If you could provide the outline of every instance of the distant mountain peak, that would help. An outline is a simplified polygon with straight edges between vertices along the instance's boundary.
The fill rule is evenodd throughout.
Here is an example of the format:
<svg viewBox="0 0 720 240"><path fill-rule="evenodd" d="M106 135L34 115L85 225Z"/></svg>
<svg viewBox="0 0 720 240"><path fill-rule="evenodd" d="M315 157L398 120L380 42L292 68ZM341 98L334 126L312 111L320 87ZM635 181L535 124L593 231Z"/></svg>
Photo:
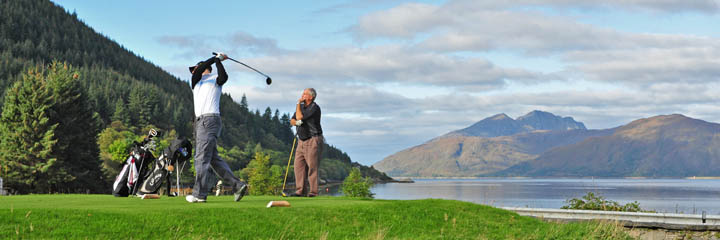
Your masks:
<svg viewBox="0 0 720 240"><path fill-rule="evenodd" d="M496 120L511 119L513 119L504 113L499 113L501 114L497 114L488 118L485 119Z"/></svg>
<svg viewBox="0 0 720 240"><path fill-rule="evenodd" d="M688 117L681 114L673 114L669 115L661 115L648 118L639 119L619 128L616 134L624 136L632 139L655 138L662 134L662 135L666 135L672 132L677 132L678 129L687 129L683 134L685 134L689 136L696 132L712 132L717 131L717 124L712 123L701 120Z"/></svg>
<svg viewBox="0 0 720 240"><path fill-rule="evenodd" d="M587 129L583 123L575 121L572 117L564 117L558 116L549 112L535 110L523 116L518 117L516 121L520 122L522 125L531 130L564 130L583 129Z"/></svg>
<svg viewBox="0 0 720 240"><path fill-rule="evenodd" d="M561 117L548 112L538 110L534 110L523 116L513 119L504 113L497 114L475 123L469 127L451 132L445 135L445 137L454 136L472 136L487 137L508 136L516 134L541 130L557 130L561 131L577 129L586 129L584 124L576 121L571 117Z"/></svg>
<svg viewBox="0 0 720 240"><path fill-rule="evenodd" d="M538 110L534 110L524 115L519 117L515 120L521 120L529 118L538 117L557 117L557 116L549 112L542 111Z"/></svg>

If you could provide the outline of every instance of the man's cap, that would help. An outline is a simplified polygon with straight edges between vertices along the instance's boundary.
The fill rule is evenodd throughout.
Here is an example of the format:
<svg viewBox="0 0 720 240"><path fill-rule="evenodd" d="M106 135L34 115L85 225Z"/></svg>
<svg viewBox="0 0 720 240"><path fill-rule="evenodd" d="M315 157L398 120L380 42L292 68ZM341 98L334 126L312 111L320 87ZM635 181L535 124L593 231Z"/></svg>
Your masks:
<svg viewBox="0 0 720 240"><path fill-rule="evenodd" d="M195 66L191 66L189 67L189 71L192 73L196 67L203 63L205 61L202 61L198 62Z"/></svg>

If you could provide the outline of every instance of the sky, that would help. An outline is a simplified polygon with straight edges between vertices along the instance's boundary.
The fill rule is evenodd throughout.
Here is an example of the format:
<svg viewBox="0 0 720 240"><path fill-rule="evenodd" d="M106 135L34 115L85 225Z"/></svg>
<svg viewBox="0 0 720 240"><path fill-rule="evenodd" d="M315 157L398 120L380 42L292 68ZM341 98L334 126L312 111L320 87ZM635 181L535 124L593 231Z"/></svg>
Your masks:
<svg viewBox="0 0 720 240"><path fill-rule="evenodd" d="M281 113L291 113L304 88L313 87L319 92L316 101L322 110L322 125L327 142L348 153L353 160L367 165L375 163L394 153L500 113L516 118L534 110L547 111L563 117L569 116L593 129L614 128L640 118L676 113L712 122L720 122L720 0L598 0L576 1L565 0L405 1L401 0L327 1L214 1L206 3L186 1L108 1L54 0L97 31L184 81L190 78L187 67L210 57L212 52L220 51L271 76L274 84L266 87L263 77L229 61L224 62L231 79L222 89L238 101L245 93L251 109L277 108Z"/></svg>

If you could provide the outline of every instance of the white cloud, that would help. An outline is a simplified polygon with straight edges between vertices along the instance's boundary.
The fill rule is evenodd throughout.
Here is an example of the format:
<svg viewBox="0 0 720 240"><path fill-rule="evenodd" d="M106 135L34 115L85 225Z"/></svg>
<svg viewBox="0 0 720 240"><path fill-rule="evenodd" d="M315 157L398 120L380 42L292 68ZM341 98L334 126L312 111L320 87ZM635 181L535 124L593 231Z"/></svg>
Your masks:
<svg viewBox="0 0 720 240"><path fill-rule="evenodd" d="M528 7L541 7L554 8L555 10L614 11L618 10L631 11L645 11L658 14L689 13L714 14L720 12L720 3L716 0L694 0L688 1L666 0L586 0L582 1L570 0L518 0L510 1L496 0L486 1L464 0L453 0L444 5L448 8L456 10L476 11L484 9L508 9Z"/></svg>
<svg viewBox="0 0 720 240"><path fill-rule="evenodd" d="M246 32L238 31L223 35L164 35L156 38L155 40L160 43L166 45L175 46L179 51L176 57L186 58L191 58L195 56L209 56L212 51L222 51L232 57L240 55L244 56L249 54L253 55L280 54L290 52L290 50L284 49L278 46L277 40L271 38L257 37Z"/></svg>
<svg viewBox="0 0 720 240"><path fill-rule="evenodd" d="M665 82L717 82L720 71L717 67L720 62L720 39L704 36L624 32L609 28L582 23L571 17L552 15L536 10L518 10L510 7L534 6L580 7L580 6L641 8L670 11L669 6L676 6L679 10L696 11L717 11L717 3L713 1L699 1L691 3L676 3L664 1L593 1L577 4L567 1L516 1L499 3L480 1L452 1L442 5L418 4L407 4L388 10L368 14L362 17L354 28L356 36L363 39L382 38L405 38L419 40L409 48L435 51L439 54L459 52L504 52L508 54L520 54L526 57L558 57L566 67L565 78L576 75L591 81L635 83L643 86ZM537 78L548 80L548 76Z"/></svg>
<svg viewBox="0 0 720 240"><path fill-rule="evenodd" d="M720 10L718 1L714 0L695 0L687 1L665 0L590 0L582 1L560 0L526 0L524 1L508 1L513 4L518 5L530 5L545 6L567 8L592 9L609 10L627 10L632 11L639 10L643 10L661 13L672 13L695 12L711 14L716 13Z"/></svg>
<svg viewBox="0 0 720 240"><path fill-rule="evenodd" d="M393 83L454 88L458 91L479 91L503 87L507 81L538 81L544 79L555 79L559 76L545 74L518 68L506 68L497 66L482 57L460 57L428 52L421 52L395 45L384 45L384 46L361 48L361 47L327 48L292 53L284 55L268 56L252 60L275 74L320 85L322 84L342 82L347 85L372 85L387 83Z"/></svg>
<svg viewBox="0 0 720 240"><path fill-rule="evenodd" d="M568 54L568 59L575 60L579 63L571 68L584 74L588 80L618 82L628 82L643 85L643 86L661 83L686 82L703 83L712 83L720 81L720 56L720 47L716 44L699 44L695 47L657 48L621 51L617 50L574 52Z"/></svg>
<svg viewBox="0 0 720 240"><path fill-rule="evenodd" d="M375 12L359 18L358 24L353 30L360 34L359 38L375 36L398 37L412 37L417 33L433 29L435 27L446 25L450 23L449 19L445 16L436 13L441 9L437 5L414 3L409 3L391 9Z"/></svg>

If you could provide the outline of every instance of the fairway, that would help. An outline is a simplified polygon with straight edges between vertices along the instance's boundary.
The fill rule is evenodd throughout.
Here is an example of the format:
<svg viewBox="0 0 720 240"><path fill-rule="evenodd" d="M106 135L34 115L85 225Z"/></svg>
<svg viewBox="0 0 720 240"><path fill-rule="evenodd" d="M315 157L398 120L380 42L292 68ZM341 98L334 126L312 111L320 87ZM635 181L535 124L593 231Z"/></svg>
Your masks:
<svg viewBox="0 0 720 240"><path fill-rule="evenodd" d="M121 238L144 239L362 239L565 239L596 238L626 238L625 232L612 224L590 223L557 224L544 222L500 209L471 203L448 200L372 200L337 197L289 198L266 196L248 196L239 202L233 202L231 196L209 197L207 203L188 204L183 198L164 198L153 200L142 200L138 198L118 198L107 195L24 195L0 197L0 238L71 238L112 239ZM265 208L270 200L287 200L293 205L289 208Z"/></svg>

